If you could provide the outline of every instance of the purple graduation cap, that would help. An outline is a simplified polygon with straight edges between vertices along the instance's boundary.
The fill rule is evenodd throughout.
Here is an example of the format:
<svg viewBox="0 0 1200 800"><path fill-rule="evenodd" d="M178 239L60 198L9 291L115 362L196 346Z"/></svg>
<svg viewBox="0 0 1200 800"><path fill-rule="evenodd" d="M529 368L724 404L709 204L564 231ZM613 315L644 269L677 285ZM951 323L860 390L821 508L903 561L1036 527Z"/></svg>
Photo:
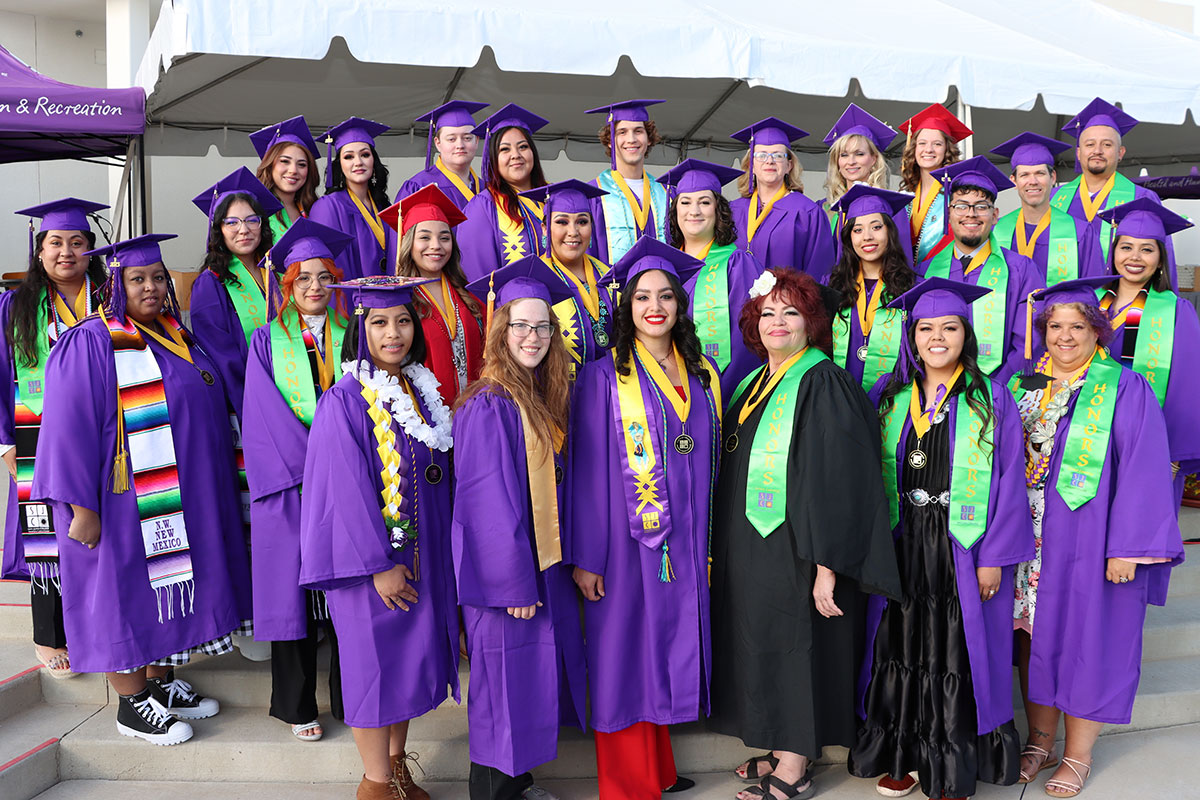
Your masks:
<svg viewBox="0 0 1200 800"><path fill-rule="evenodd" d="M1062 131L1078 140L1084 130L1090 127L1100 125L1107 126L1116 130L1123 136L1138 124L1138 120L1107 101L1097 97L1075 116L1063 126Z"/></svg>
<svg viewBox="0 0 1200 800"><path fill-rule="evenodd" d="M489 103L459 100L452 100L416 118L415 122L428 122L430 126L427 142L425 169L429 169L433 162L432 155L433 143L437 130L443 127L450 127L477 126L472 114L487 107Z"/></svg>
<svg viewBox="0 0 1200 800"><path fill-rule="evenodd" d="M938 277L926 279L890 302L886 308L901 309L906 313L906 328L912 328L920 320L954 315L965 319L969 318L968 305L991 292L991 289ZM908 342L909 337L905 335L902 339L899 376L905 384L912 379L912 373L924 374L916 355L911 349Z"/></svg>
<svg viewBox="0 0 1200 800"><path fill-rule="evenodd" d="M345 292L357 320L358 336L357 362L369 362L372 374L376 370L370 357L365 328L368 309L383 309L409 304L412 300L412 294L417 286L437 281L439 279L408 276L367 276L346 281L340 284L333 284L331 288Z"/></svg>
<svg viewBox="0 0 1200 800"><path fill-rule="evenodd" d="M647 107L662 103L666 100L656 99L636 99L600 106L584 112L588 114L606 113L610 136L610 168L616 170L616 151L615 128L617 123L623 121L646 122L650 119Z"/></svg>
<svg viewBox="0 0 1200 800"><path fill-rule="evenodd" d="M556 304L570 299L574 296L562 279L538 256L531 255L504 266L468 284L467 289L478 297L485 296L487 305L487 320L489 325L496 308L520 299L540 299L552 308Z"/></svg>
<svg viewBox="0 0 1200 800"><path fill-rule="evenodd" d="M717 196L721 196L723 186L736 178L741 174L740 170L693 158L688 158L662 175L656 180L669 188L673 197L686 193L710 190Z"/></svg>
<svg viewBox="0 0 1200 800"><path fill-rule="evenodd" d="M1027 305L1026 332L1024 354L1024 367L1022 371L1021 385L1026 389L1042 388L1048 381L1035 375L1035 364L1032 351L1032 335L1033 321L1039 311L1047 309L1055 305L1077 303L1099 309L1099 300L1095 290L1113 281L1113 275L1103 275L1066 280L1049 287L1036 289L1030 293Z"/></svg>
<svg viewBox="0 0 1200 800"><path fill-rule="evenodd" d="M1032 132L1023 132L992 149L990 152L1009 159L1012 172L1015 173L1019 166L1048 166L1052 172L1055 166L1055 156L1071 148L1070 144Z"/></svg>
<svg viewBox="0 0 1200 800"><path fill-rule="evenodd" d="M276 316L283 300L276 269L310 259L333 259L353 241L354 237L301 216L273 245L257 266L261 269L265 269L269 286L267 293L269 308L268 321Z"/></svg>
<svg viewBox="0 0 1200 800"><path fill-rule="evenodd" d="M894 217L912 201L914 194L899 192L878 188L862 182L854 183L832 206L837 214L837 226L835 234L837 245L837 256L840 261L842 249L840 232L848 220L874 213L878 213L886 217Z"/></svg>
<svg viewBox="0 0 1200 800"><path fill-rule="evenodd" d="M807 132L774 117L768 117L730 135L733 139L746 143L750 151L746 166L746 170L750 183L750 192L754 191L753 159L755 145L773 146L781 144L790 148L791 142L808 136Z"/></svg>
<svg viewBox="0 0 1200 800"><path fill-rule="evenodd" d="M327 159L325 185L328 190L332 185L332 170L334 162L334 156L344 145L359 142L375 147L375 138L391 128L387 125L358 117L351 117L326 131L322 138L327 147Z"/></svg>
<svg viewBox="0 0 1200 800"><path fill-rule="evenodd" d="M32 258L34 250L34 218L41 218L39 233L53 230L91 232L88 215L110 207L105 204L71 198L64 198L13 212L16 214L30 217L29 224L29 257Z"/></svg>
<svg viewBox="0 0 1200 800"><path fill-rule="evenodd" d="M590 213L589 200L608 194L606 191L576 179L569 179L541 187L537 187L521 193L522 197L529 198L535 202L544 203L544 217L548 225L552 211L567 213Z"/></svg>
<svg viewBox="0 0 1200 800"><path fill-rule="evenodd" d="M105 294L108 298L107 307L108 312L117 319L125 321L126 295L122 281L122 269L129 267L139 267L152 265L163 261L159 243L176 238L176 234L146 234L85 252L85 256L102 256L109 273ZM178 306L169 272L167 272L168 296L170 310L178 318Z"/></svg>
<svg viewBox="0 0 1200 800"><path fill-rule="evenodd" d="M473 130L474 135L484 138L484 154L481 181L486 186L488 179L487 165L488 161L487 154L491 137L493 133L509 127L518 127L526 131L532 140L533 134L548 124L547 120L515 104L508 103L490 116Z"/></svg>
<svg viewBox="0 0 1200 800"><path fill-rule="evenodd" d="M270 125L248 135L260 159L264 159L268 151L276 144L283 142L297 145L305 149L313 160L320 158L319 149L312 137L305 118L301 115Z"/></svg>
<svg viewBox="0 0 1200 800"><path fill-rule="evenodd" d="M852 102L822 141L828 146L832 146L839 138L850 135L860 135L871 141L880 152L884 151L898 135L897 131L873 116Z"/></svg>
<svg viewBox="0 0 1200 800"><path fill-rule="evenodd" d="M224 199L235 194L244 194L252 196L260 206L264 215L269 216L281 210L283 206L277 198L246 167L240 167L192 199L193 204L208 217L211 228L214 213ZM268 221L263 219L264 226Z"/></svg>
<svg viewBox="0 0 1200 800"><path fill-rule="evenodd" d="M1167 246L1167 236L1194 226L1190 220L1166 208L1148 197L1141 197L1100 212L1097 216L1107 222L1111 223L1107 265L1114 272L1115 249L1112 245L1120 235L1143 239L1153 239L1159 242L1163 263L1158 266L1169 278L1175 274L1174 253Z"/></svg>
<svg viewBox="0 0 1200 800"><path fill-rule="evenodd" d="M981 155L969 159L945 166L931 172L932 176L943 183L944 230L949 233L949 209L953 192L959 187L970 186L985 190L995 197L1003 190L1015 187L1010 179L985 157Z"/></svg>
<svg viewBox="0 0 1200 800"><path fill-rule="evenodd" d="M649 235L643 235L613 266L608 277L621 287L627 287L641 273L652 270L661 270L674 276L683 286L705 266L704 262Z"/></svg>

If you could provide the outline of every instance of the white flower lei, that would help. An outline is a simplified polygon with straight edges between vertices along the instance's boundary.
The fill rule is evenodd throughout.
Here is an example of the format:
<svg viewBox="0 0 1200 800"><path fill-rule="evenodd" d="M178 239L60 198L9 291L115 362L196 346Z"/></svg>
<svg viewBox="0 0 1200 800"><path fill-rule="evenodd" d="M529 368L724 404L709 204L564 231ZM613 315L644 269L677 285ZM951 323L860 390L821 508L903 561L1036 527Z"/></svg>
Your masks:
<svg viewBox="0 0 1200 800"><path fill-rule="evenodd" d="M408 393L401 388L398 379L381 369L375 368L370 361L365 360L357 363L349 361L342 364L343 373L353 374L360 383L376 392L376 406L389 412L392 417L410 437L435 450L446 452L452 448L451 415L440 394L438 382L432 372L419 362L403 367L402 372L420 395L431 415L433 424L425 423L418 414Z"/></svg>

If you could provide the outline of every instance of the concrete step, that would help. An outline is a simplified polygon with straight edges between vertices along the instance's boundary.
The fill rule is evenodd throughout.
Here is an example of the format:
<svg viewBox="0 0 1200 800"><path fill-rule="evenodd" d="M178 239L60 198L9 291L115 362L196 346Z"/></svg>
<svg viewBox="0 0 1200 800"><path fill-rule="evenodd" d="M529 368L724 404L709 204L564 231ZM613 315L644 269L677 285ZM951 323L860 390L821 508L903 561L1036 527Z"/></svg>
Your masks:
<svg viewBox="0 0 1200 800"><path fill-rule="evenodd" d="M0 580L0 637L32 640L32 622L29 604L29 584L21 581Z"/></svg>
<svg viewBox="0 0 1200 800"><path fill-rule="evenodd" d="M52 705L37 703L0 721L0 765L4 765L23 757L35 748L51 740L60 740L81 726L87 720L101 710L101 705ZM8 796L0 793L0 797ZM113 728L115 734L115 722Z"/></svg>
<svg viewBox="0 0 1200 800"><path fill-rule="evenodd" d="M1180 514L1180 527L1184 540L1200 540L1200 508L1186 507L1181 507Z"/></svg>
<svg viewBox="0 0 1200 800"><path fill-rule="evenodd" d="M1177 596L1172 593L1165 606L1148 606L1144 631L1143 662L1194 656L1200 656L1200 593ZM1181 566L1177 571L1188 575L1197 573L1196 568L1186 569Z"/></svg>

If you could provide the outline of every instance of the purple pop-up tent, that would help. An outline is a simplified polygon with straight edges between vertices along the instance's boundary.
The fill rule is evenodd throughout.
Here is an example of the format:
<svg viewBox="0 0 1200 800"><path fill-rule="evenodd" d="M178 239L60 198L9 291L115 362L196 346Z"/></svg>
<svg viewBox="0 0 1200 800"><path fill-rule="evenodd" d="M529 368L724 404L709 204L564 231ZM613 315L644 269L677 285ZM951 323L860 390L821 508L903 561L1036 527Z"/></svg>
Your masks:
<svg viewBox="0 0 1200 800"><path fill-rule="evenodd" d="M126 155L130 137L141 135L145 128L145 95L141 88L115 89L81 87L55 81L36 72L0 46L0 163L71 158L83 159Z"/></svg>

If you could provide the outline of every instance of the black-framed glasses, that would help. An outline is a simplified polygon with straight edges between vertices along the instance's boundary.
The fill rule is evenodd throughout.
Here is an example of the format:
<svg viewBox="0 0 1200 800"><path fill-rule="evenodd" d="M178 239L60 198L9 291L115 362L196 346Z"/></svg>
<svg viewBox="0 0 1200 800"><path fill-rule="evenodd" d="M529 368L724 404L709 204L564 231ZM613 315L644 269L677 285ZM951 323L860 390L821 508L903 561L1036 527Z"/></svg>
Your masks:
<svg viewBox="0 0 1200 800"><path fill-rule="evenodd" d="M531 330L534 331L539 339L549 339L553 335L554 327L552 323L545 323L537 325L532 325L522 322L508 323L509 330L520 339L526 338Z"/></svg>

